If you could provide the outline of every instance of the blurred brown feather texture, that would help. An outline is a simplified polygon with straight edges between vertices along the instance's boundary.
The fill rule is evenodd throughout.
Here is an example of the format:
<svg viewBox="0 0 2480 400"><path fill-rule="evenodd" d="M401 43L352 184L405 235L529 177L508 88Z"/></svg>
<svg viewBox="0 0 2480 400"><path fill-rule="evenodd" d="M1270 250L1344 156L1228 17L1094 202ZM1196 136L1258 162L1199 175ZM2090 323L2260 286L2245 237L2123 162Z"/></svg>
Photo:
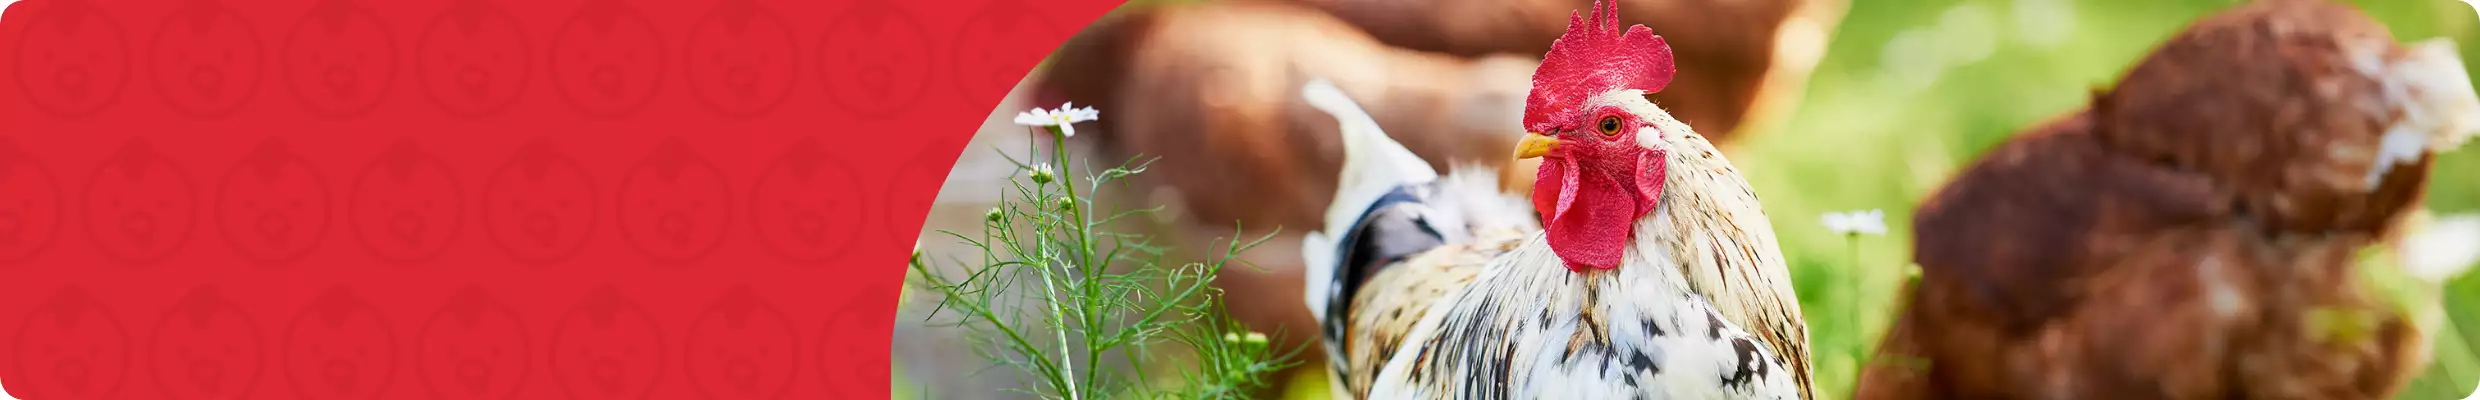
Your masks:
<svg viewBox="0 0 2480 400"><path fill-rule="evenodd" d="M1712 133L1711 139L1721 143L1746 130L1738 129L1744 122L1759 122L1784 113L1823 53L1827 34L1833 30L1848 2L1836 0L1717 1L1713 0L1622 0L1620 20L1645 24L1670 43L1679 63L1679 76L1654 99L1683 121ZM1591 0L1285 0L1320 9L1358 27L1383 43L1408 49L1470 57L1500 54L1535 56L1545 53L1564 28L1569 12L1589 7Z"/></svg>
<svg viewBox="0 0 2480 400"><path fill-rule="evenodd" d="M2096 93L2090 107L2033 128L1990 151L1926 200L1915 215L1915 258L1922 269L1874 361L1862 371L1859 399L1961 398L2376 399L2392 397L2425 363L2415 327L2356 275L2358 253L2393 237L2426 188L2432 151L2469 135L2469 102L2398 95L2427 88L2395 67L2438 57L2398 45L2384 27L2348 6L2319 0L2260 0L2205 18L2169 40L2132 68L2114 89ZM2387 166L2388 141L2421 114L2450 120L2418 137L2429 142L2402 165Z"/></svg>

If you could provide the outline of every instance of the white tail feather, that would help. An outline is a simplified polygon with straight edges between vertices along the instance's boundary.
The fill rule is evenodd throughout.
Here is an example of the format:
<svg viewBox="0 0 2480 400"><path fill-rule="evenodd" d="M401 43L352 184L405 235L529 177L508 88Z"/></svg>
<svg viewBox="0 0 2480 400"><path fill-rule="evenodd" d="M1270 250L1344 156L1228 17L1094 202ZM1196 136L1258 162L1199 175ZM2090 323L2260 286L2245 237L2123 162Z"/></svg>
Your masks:
<svg viewBox="0 0 2480 400"><path fill-rule="evenodd" d="M1344 156L1335 195L1325 213L1323 232L1312 232L1309 239L1304 240L1302 252L1306 266L1306 305L1323 320L1337 257L1335 243L1331 242L1358 220L1365 208L1399 185L1424 183L1436 180L1439 174L1425 161L1392 139L1359 105L1340 89L1324 78L1317 78L1303 86L1301 95L1307 103L1337 119L1344 149Z"/></svg>
<svg viewBox="0 0 2480 400"><path fill-rule="evenodd" d="M1307 232L1302 241L1302 252L1304 261L1306 282L1303 290L1305 303L1316 319L1323 322L1326 318L1326 301L1334 294L1332 284L1336 260L1337 245L1320 232Z"/></svg>

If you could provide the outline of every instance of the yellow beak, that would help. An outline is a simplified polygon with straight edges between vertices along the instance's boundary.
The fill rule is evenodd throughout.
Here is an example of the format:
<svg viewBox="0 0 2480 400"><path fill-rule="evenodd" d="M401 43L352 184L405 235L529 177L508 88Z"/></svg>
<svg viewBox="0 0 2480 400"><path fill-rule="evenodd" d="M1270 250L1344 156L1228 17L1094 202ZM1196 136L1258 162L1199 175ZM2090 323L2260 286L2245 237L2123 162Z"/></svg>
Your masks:
<svg viewBox="0 0 2480 400"><path fill-rule="evenodd" d="M1520 159L1529 159L1541 157L1547 154L1559 145L1559 140L1553 136L1537 133L1527 133L1516 146L1515 158Z"/></svg>

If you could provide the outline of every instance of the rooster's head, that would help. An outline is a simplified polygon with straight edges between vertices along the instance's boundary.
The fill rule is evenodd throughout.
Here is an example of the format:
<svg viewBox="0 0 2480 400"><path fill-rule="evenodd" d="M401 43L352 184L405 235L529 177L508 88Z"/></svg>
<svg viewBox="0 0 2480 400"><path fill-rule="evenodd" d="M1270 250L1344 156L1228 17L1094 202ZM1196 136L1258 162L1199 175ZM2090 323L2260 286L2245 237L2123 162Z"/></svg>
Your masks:
<svg viewBox="0 0 2480 400"><path fill-rule="evenodd" d="M1617 268L1636 219L1655 210L1663 190L1671 137L1688 129L1645 97L1664 88L1675 75L1672 51L1664 40L1642 24L1620 29L1615 2L1597 2L1589 15L1572 15L1569 29L1556 41L1535 73L1523 120L1527 133L1518 145L1517 158L1542 158L1532 198L1547 231L1549 243L1571 271Z"/></svg>

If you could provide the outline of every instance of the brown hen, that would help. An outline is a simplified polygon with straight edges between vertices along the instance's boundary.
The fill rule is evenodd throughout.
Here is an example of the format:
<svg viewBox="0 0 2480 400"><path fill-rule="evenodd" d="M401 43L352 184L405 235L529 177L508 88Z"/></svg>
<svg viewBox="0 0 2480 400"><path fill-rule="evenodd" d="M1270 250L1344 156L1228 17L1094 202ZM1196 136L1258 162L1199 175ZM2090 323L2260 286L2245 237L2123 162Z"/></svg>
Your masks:
<svg viewBox="0 0 2480 400"><path fill-rule="evenodd" d="M2205 18L2138 63L2114 90L2096 94L2089 108L2037 127L1991 151L1926 201L1915 216L1915 256L1922 274L1908 289L1910 298L1860 382L1858 398L2170 398L2376 399L2389 397L2417 371L2420 342L2407 320L2356 279L2357 253L2387 238L2418 204L2434 153L2454 148L2480 128L2480 104L2451 45L2440 41L2400 47L2386 29L2349 6L2318 0L2262 0Z"/></svg>

